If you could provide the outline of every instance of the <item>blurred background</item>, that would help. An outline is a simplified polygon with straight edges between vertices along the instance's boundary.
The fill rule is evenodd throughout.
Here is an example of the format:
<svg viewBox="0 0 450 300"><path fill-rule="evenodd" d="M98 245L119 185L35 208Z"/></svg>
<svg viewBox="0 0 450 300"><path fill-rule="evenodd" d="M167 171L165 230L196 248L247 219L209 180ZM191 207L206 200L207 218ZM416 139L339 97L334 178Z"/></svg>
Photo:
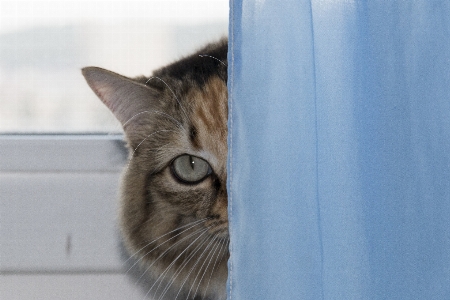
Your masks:
<svg viewBox="0 0 450 300"><path fill-rule="evenodd" d="M0 1L0 133L113 133L120 132L120 125L109 111L96 97L87 85L79 70L86 66L95 66L102 67L127 76L150 75L154 69L161 67L226 34L228 30L228 0L196 0L98 1Z"/></svg>

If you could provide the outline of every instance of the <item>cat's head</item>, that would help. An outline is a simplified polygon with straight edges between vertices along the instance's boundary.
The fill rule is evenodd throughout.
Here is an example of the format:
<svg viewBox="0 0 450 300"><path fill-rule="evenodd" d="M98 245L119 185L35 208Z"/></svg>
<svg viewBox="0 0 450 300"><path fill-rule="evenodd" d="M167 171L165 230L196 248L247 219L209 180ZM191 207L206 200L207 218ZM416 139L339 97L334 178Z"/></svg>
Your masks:
<svg viewBox="0 0 450 300"><path fill-rule="evenodd" d="M129 251L148 268L155 278L159 277L184 293L191 289L190 295L206 295L219 299L224 294L227 273L226 264L228 257L228 226L226 181L227 141L227 41L222 39L219 43L211 44L192 55L154 72L153 76L131 79L100 68L90 67L83 69L83 73L90 87L122 124L129 149L129 161L123 176L121 194L121 228Z"/></svg>

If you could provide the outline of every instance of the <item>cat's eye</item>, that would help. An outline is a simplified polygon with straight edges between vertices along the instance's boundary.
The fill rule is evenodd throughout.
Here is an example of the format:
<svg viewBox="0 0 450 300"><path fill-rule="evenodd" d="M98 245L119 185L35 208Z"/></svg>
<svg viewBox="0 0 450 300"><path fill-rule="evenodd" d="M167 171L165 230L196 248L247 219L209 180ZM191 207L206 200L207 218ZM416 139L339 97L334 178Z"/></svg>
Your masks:
<svg viewBox="0 0 450 300"><path fill-rule="evenodd" d="M210 165L204 160L195 156L184 154L174 159L172 163L172 172L180 181L191 184L197 183L201 181L206 177L212 172Z"/></svg>

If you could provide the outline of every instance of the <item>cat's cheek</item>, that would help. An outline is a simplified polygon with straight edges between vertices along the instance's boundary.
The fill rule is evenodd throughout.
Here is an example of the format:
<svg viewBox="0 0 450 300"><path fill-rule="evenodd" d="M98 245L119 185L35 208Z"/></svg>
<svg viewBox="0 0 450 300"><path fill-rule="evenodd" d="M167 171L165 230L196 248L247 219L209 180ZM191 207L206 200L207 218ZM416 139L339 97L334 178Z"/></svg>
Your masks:
<svg viewBox="0 0 450 300"><path fill-rule="evenodd" d="M214 194L211 188L211 179L207 178L202 182L193 185L180 183L175 179L173 177L170 170L164 170L164 171L156 175L148 182L148 186L147 188L151 197L151 201L159 203L162 207L164 204L170 206L174 209L179 208L181 214L192 213L192 211L197 210L205 211L203 214L210 208Z"/></svg>

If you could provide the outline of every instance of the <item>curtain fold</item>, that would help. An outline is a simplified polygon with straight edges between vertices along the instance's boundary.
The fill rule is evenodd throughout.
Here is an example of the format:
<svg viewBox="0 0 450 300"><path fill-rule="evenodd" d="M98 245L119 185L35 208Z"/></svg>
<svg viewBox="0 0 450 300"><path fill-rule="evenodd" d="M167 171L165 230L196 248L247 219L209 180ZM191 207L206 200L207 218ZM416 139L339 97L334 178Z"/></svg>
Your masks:
<svg viewBox="0 0 450 300"><path fill-rule="evenodd" d="M231 0L230 5L229 68L229 150L228 179L230 231L231 237L228 291L231 299L450 299L450 2L421 0L411 1L289 0Z"/></svg>

